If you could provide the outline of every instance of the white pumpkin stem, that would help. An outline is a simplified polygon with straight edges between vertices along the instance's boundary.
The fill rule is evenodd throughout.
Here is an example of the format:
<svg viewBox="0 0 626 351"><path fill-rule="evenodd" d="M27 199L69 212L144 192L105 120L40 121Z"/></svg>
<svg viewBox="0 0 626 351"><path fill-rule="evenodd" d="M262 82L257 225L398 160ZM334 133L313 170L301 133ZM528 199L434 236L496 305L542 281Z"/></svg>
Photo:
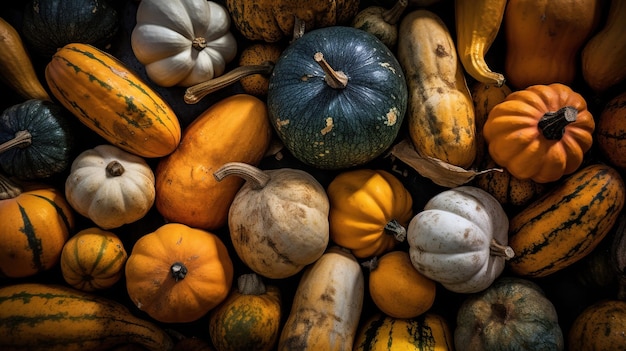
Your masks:
<svg viewBox="0 0 626 351"><path fill-rule="evenodd" d="M0 200L12 199L18 196L22 193L23 189L19 185L12 181L4 175L0 174Z"/></svg>
<svg viewBox="0 0 626 351"><path fill-rule="evenodd" d="M342 89L346 87L348 82L348 77L341 71L335 71L325 59L321 52L316 52L314 55L314 59L321 67L325 73L325 82L331 87L337 89Z"/></svg>
<svg viewBox="0 0 626 351"><path fill-rule="evenodd" d="M399 242L404 242L406 238L406 230L397 220L393 219L387 223L384 228L385 233L390 234L388 235L393 235L395 239Z"/></svg>
<svg viewBox="0 0 626 351"><path fill-rule="evenodd" d="M251 165L241 162L230 162L225 164L212 174L219 181L230 175L236 175L241 177L251 183L252 188L257 190L265 187L271 178L267 173L260 169Z"/></svg>
<svg viewBox="0 0 626 351"><path fill-rule="evenodd" d="M106 170L107 176L115 177L120 176L125 172L125 170L122 164L115 160L106 165Z"/></svg>
<svg viewBox="0 0 626 351"><path fill-rule="evenodd" d="M239 275L237 283L238 285L238 290L241 294L246 295L261 295L266 293L266 286L261 278L258 274L252 273Z"/></svg>
<svg viewBox="0 0 626 351"><path fill-rule="evenodd" d="M192 40L192 47L196 50L201 51L207 47L207 42L205 38L203 37L197 37Z"/></svg>
<svg viewBox="0 0 626 351"><path fill-rule="evenodd" d="M242 78L256 74L267 75L271 74L275 64L269 60L258 65L246 65L237 67L227 73L215 78L194 85L187 88L184 95L184 101L188 104L194 104L198 102L207 95L226 87L242 79Z"/></svg>
<svg viewBox="0 0 626 351"><path fill-rule="evenodd" d="M393 25L397 23L404 12L408 5L408 0L398 0L393 7L387 10L382 13L382 19L387 23Z"/></svg>
<svg viewBox="0 0 626 351"><path fill-rule="evenodd" d="M494 239L493 238L490 244L490 254L494 256L504 256L507 261L515 256L514 250L509 246L506 246L499 243Z"/></svg>
<svg viewBox="0 0 626 351"><path fill-rule="evenodd" d="M1 144L0 145L0 153L5 152L15 147L24 148L30 146L32 143L32 135L26 130L22 130L15 133L14 138L7 141Z"/></svg>

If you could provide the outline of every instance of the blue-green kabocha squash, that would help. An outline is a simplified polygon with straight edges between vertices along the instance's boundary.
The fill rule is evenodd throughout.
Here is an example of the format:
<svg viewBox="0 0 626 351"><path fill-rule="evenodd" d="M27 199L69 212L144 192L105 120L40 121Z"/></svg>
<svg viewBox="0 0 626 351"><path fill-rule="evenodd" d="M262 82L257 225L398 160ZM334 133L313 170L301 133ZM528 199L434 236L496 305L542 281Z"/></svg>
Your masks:
<svg viewBox="0 0 626 351"><path fill-rule="evenodd" d="M298 159L308 165L322 169L343 169L367 163L380 155L392 145L401 127L407 104L407 89L405 77L395 56L378 38L360 29L341 26L331 26L307 32L285 49L277 61L270 77L267 100L271 122L286 148Z"/></svg>
<svg viewBox="0 0 626 351"><path fill-rule="evenodd" d="M0 168L5 174L27 180L45 178L52 176L64 171L70 163L74 142L69 112L53 102L35 99L31 99L9 107L0 113Z"/></svg>

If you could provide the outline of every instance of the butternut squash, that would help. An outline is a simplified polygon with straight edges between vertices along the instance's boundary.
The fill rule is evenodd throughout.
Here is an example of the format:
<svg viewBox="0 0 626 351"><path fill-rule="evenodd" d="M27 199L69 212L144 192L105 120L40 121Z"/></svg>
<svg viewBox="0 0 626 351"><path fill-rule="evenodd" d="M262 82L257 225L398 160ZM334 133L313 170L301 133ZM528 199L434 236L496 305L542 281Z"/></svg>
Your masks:
<svg viewBox="0 0 626 351"><path fill-rule="evenodd" d="M229 208L237 192L245 182L241 177L232 177L219 181L212 174L226 162L242 162L254 165L258 164L269 146L272 130L268 120L266 104L258 98L248 94L237 94L219 101L205 111L185 129L179 147L171 154L159 161L155 171L156 185L156 194L155 205L160 214L168 221L181 223L193 227L214 230L226 225Z"/></svg>
<svg viewBox="0 0 626 351"><path fill-rule="evenodd" d="M409 94L407 115L409 136L420 156L429 156L463 168L471 166L476 156L475 118L472 100L465 79L463 67L457 55L457 51L450 32L441 18L432 11L420 9L408 13L400 22L397 55L406 77Z"/></svg>
<svg viewBox="0 0 626 351"><path fill-rule="evenodd" d="M493 72L485 60L485 55L494 41L500 29L506 6L507 0L455 0L455 14L456 32L457 36L456 41L459 57L467 73L479 82L501 86L505 81L504 74Z"/></svg>
<svg viewBox="0 0 626 351"><path fill-rule="evenodd" d="M582 68L582 74L585 81L591 88L597 92L602 92L619 83L626 79L626 38L626 1L620 0L611 0L607 18L603 28L587 41L581 52Z"/></svg>
<svg viewBox="0 0 626 351"><path fill-rule="evenodd" d="M307 268L301 278L296 291L289 315L284 325L279 339L278 351L304 350L347 351L352 349L360 318L364 295L364 277L360 266L355 257L348 250L335 246L328 249L326 253L313 264Z"/></svg>
<svg viewBox="0 0 626 351"><path fill-rule="evenodd" d="M38 77L35 71L33 64L20 35L14 27L8 22L0 17L0 79L22 97L27 100L31 99L50 100L51 99Z"/></svg>

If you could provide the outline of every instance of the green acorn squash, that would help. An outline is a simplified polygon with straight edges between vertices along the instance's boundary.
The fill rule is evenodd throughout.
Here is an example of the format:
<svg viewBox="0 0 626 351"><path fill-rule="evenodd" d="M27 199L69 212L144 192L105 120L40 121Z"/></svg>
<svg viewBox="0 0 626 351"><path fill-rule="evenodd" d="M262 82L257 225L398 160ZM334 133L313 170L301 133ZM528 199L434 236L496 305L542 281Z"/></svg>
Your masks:
<svg viewBox="0 0 626 351"><path fill-rule="evenodd" d="M24 12L22 23L22 29L23 37L35 54L48 58L52 56L58 49L70 43L81 43L90 44L99 48L103 48L108 45L120 28L120 16L118 11L106 0L28 0Z"/></svg>
<svg viewBox="0 0 626 351"><path fill-rule="evenodd" d="M9 107L0 114L0 169L7 174L22 179L36 179L49 177L64 171L70 164L74 141L69 113L59 105L49 101L31 99Z"/></svg>
<svg viewBox="0 0 626 351"><path fill-rule="evenodd" d="M321 169L341 169L363 164L372 160L383 153L394 141L400 129L407 107L407 87L403 71L393 53L374 35L352 27L334 26L310 31L292 43L278 59L270 77L267 99L271 122L285 146L295 157L305 163Z"/></svg>

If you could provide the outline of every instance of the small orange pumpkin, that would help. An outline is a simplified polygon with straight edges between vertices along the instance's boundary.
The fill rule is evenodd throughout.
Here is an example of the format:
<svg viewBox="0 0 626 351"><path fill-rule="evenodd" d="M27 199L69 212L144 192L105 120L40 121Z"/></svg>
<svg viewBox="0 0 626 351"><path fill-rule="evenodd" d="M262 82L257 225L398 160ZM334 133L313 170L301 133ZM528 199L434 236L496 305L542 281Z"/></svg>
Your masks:
<svg viewBox="0 0 626 351"><path fill-rule="evenodd" d="M125 269L127 290L130 297L135 305L157 321L168 323L182 323L195 321L203 316L225 299L229 293L233 278L233 265L225 245L215 234L178 223L166 223L156 230L139 238L135 244L127 261Z"/></svg>
<svg viewBox="0 0 626 351"><path fill-rule="evenodd" d="M539 183L553 182L577 170L582 163L585 152L590 149L595 125L593 117L587 108L587 104L583 96L573 91L569 86L558 83L547 85L536 85L509 94L504 101L496 105L490 112L482 132L488 145L489 156L499 165L506 168L517 179L531 179Z"/></svg>
<svg viewBox="0 0 626 351"><path fill-rule="evenodd" d="M413 214L412 203L412 196L399 179L384 170L359 169L342 172L332 180L327 189L330 203L329 221L330 227L330 237L337 245L350 249L355 257L360 258L372 257L389 251L406 238L406 228Z"/></svg>

